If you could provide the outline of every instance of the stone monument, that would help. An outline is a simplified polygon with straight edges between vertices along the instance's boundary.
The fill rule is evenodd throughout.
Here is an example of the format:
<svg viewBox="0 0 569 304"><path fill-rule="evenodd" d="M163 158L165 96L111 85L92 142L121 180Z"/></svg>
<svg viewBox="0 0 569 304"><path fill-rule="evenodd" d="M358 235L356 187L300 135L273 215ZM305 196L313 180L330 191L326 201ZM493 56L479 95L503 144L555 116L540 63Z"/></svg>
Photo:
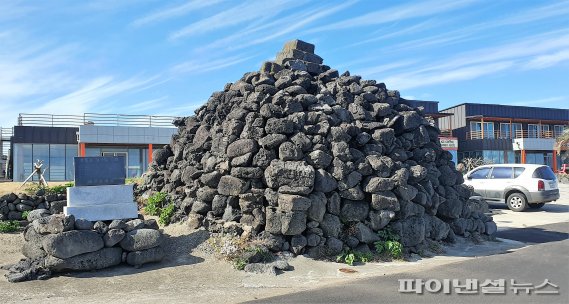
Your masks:
<svg viewBox="0 0 569 304"><path fill-rule="evenodd" d="M125 185L126 170L124 165L126 160L121 156L119 157L74 157L75 177L75 187L67 187L67 205L64 209L65 215L72 215L76 218L80 218L92 221L137 218L138 214L137 204L133 200L133 185Z"/></svg>

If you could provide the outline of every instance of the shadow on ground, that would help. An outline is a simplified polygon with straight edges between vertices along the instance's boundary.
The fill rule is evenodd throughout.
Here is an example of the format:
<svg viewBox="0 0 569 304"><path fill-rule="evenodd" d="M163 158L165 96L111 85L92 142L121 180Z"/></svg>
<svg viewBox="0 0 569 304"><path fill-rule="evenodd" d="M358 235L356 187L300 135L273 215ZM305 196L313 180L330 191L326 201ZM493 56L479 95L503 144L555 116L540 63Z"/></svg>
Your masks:
<svg viewBox="0 0 569 304"><path fill-rule="evenodd" d="M513 240L530 244L538 244L561 241L569 239L569 235L567 232L559 231L552 231L547 228L537 227L529 227L527 228L514 228L501 231L497 232L496 236L501 238ZM565 223L563 224L567 226L569 224Z"/></svg>
<svg viewBox="0 0 569 304"><path fill-rule="evenodd" d="M72 272L57 274L55 276L61 276L77 278L109 277L126 276L161 269L186 265L191 265L201 263L205 259L194 256L190 253L197 247L209 238L209 233L204 230L199 230L187 235L172 236L165 234L162 246L165 252L165 256L162 262L146 264L139 268L124 264L118 266L91 272Z"/></svg>
<svg viewBox="0 0 569 304"><path fill-rule="evenodd" d="M538 209L534 209L528 208L522 212L535 213L543 212L550 213L569 213L569 205L558 204L554 203L546 203L542 208ZM504 212L501 210L509 210L505 203L495 202L488 202L489 206L494 214L499 214Z"/></svg>

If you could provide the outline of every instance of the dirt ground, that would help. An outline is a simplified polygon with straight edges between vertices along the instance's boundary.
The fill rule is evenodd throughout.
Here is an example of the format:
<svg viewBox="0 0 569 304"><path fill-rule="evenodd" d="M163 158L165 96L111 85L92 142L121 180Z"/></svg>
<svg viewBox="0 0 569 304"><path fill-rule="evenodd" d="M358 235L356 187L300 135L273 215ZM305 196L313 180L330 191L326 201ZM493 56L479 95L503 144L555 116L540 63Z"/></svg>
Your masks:
<svg viewBox="0 0 569 304"><path fill-rule="evenodd" d="M164 231L167 237L164 243L167 254L166 260L158 264L146 265L139 269L127 266L121 266L105 270L82 273L68 273L57 276L45 281L32 281L20 283L10 283L0 277L0 303L44 303L47 298L50 303L67 303L71 302L104 303L117 300L123 303L174 303L178 302L199 303L235 303L289 293L360 278L412 271L460 261L480 255L494 254L525 246L521 243L509 241L489 242L483 245L461 244L446 248L446 255L427 259L418 259L412 262L371 263L351 267L347 265L313 260L303 257L297 257L288 261L295 269L276 276L261 274L251 274L236 270L228 263L217 259L199 245L206 241L208 234L203 230L193 230L182 224L168 226ZM13 263L23 256L19 253L24 240L20 233L0 234L0 265ZM342 273L339 268L351 268L356 273ZM0 269L0 276L7 272Z"/></svg>
<svg viewBox="0 0 569 304"><path fill-rule="evenodd" d="M418 259L408 262L400 261L388 263L370 263L354 266L329 262L316 261L300 256L288 261L295 269L276 276L253 274L235 270L229 263L218 260L199 245L206 241L208 234L202 230L192 230L183 224L174 224L163 229L166 236L164 243L167 255L164 261L158 264L146 265L139 269L126 266L120 266L105 270L82 273L70 273L62 274L45 281L34 281L19 283L8 283L3 276L7 271L0 270L0 303L45 303L46 298L50 303L107 303L112 300L122 303L221 303L235 303L279 295L376 276L398 273L413 272L484 256L503 253L509 250L516 250L527 245L516 241L502 240L476 245L464 242L445 248L446 254L432 258ZM511 212L498 205L494 209L494 218L500 229L540 225L546 223L569 221L569 184L561 187L561 200L546 206L541 211L519 212ZM23 241L21 233L0 234L0 265L13 263L23 257L20 252ZM357 271L353 273L341 272L340 268L348 268Z"/></svg>
<svg viewBox="0 0 569 304"><path fill-rule="evenodd" d="M26 188L32 185L32 183L28 183L20 189L21 182L0 182L0 196L6 194L13 193L17 193L24 192L25 188ZM49 182L49 186L52 186L61 185L69 182Z"/></svg>

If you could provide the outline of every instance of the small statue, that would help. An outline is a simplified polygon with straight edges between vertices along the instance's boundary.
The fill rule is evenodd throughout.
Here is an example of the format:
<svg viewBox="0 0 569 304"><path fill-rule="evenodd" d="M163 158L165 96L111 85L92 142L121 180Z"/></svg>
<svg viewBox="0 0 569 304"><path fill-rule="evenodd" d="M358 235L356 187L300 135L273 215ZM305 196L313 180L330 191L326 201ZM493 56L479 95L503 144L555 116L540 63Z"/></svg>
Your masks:
<svg viewBox="0 0 569 304"><path fill-rule="evenodd" d="M32 178L34 174L37 174L38 176L39 183L40 187L48 187L48 184L44 177L44 174L46 170L47 170L49 166L47 167L42 171L41 169L43 165L43 160L38 159L34 164L34 170L26 179L19 188L21 188Z"/></svg>

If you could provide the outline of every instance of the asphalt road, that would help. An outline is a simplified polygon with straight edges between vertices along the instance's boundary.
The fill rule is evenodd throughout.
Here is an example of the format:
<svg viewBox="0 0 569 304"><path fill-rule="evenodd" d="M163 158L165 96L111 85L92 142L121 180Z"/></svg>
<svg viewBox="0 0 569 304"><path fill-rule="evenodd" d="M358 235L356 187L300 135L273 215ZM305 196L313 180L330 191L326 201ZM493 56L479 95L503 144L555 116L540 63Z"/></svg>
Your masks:
<svg viewBox="0 0 569 304"><path fill-rule="evenodd" d="M353 282L260 300L251 303L454 303L569 303L569 222L523 228L500 231L498 237L526 242L529 246L515 251L497 255L480 257L431 269L359 280ZM434 279L444 284L444 279L450 279L451 288L449 295L443 292L433 293L423 290L423 294L398 292L400 279L422 279L422 283ZM535 290L530 290L531 294L525 294L525 289L520 289L516 295L512 289L511 279L515 280L515 284L530 283L535 287L543 283L547 279L559 288L549 286L539 291L558 291L558 294L535 294ZM452 279L458 279L463 284L469 279L478 279L478 293L468 295L455 293ZM483 294L481 283L487 279L492 280L505 279L505 294Z"/></svg>

